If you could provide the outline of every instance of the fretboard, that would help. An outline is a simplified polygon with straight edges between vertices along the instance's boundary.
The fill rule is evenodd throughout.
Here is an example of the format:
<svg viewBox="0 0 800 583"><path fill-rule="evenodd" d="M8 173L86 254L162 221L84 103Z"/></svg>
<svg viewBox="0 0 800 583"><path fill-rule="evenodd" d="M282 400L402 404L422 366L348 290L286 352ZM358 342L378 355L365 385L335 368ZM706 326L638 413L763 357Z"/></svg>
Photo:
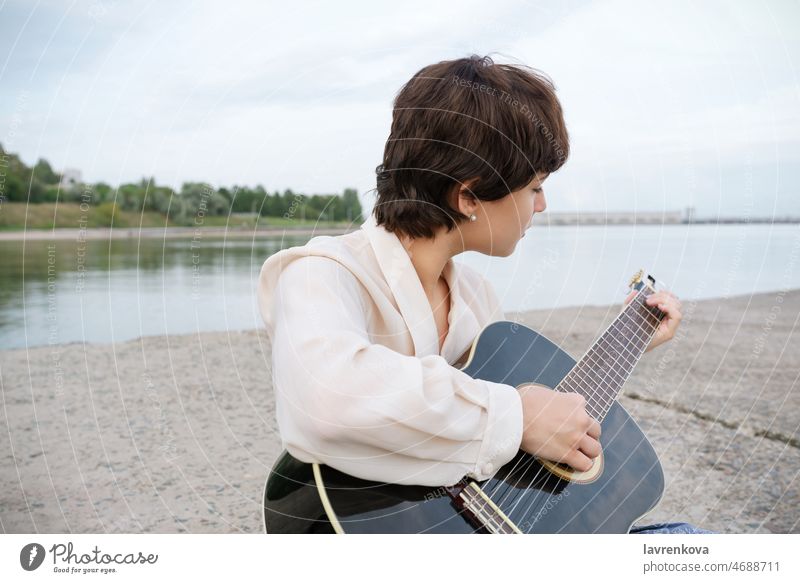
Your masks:
<svg viewBox="0 0 800 583"><path fill-rule="evenodd" d="M587 402L586 406L587 412L601 422L619 395L622 387L653 337L664 314L655 306L649 306L643 302L655 291L650 286L642 285L637 294L562 380L556 389L567 392L575 392L584 396Z"/></svg>

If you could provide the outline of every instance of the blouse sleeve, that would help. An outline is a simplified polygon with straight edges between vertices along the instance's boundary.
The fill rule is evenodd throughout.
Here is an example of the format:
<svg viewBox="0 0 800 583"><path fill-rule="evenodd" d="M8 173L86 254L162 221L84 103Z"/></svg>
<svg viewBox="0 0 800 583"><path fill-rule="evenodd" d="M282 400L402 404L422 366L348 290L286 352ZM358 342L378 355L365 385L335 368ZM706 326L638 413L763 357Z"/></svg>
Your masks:
<svg viewBox="0 0 800 583"><path fill-rule="evenodd" d="M310 256L291 261L280 274L272 303L274 328L272 351L272 367L278 423L285 449L302 461L322 463L359 478L395 483L433 486L452 485L465 476L484 481L517 454L522 438L522 406L517 390L509 385L476 379L453 367L440 355L407 356L370 340L360 282L349 270L330 257Z"/></svg>

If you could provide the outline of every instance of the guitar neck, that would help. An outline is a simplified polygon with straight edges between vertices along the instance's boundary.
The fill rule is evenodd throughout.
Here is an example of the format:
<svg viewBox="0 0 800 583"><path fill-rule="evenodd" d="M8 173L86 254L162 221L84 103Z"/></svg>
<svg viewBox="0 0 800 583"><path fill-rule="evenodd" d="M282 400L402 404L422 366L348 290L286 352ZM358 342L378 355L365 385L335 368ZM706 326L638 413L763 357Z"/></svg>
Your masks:
<svg viewBox="0 0 800 583"><path fill-rule="evenodd" d="M645 301L655 290L642 282L637 294L587 351L574 367L562 380L556 389L568 392L575 392L584 396L587 402L586 409L597 421L602 421L617 398L623 386L654 335L664 315L657 307L645 305Z"/></svg>

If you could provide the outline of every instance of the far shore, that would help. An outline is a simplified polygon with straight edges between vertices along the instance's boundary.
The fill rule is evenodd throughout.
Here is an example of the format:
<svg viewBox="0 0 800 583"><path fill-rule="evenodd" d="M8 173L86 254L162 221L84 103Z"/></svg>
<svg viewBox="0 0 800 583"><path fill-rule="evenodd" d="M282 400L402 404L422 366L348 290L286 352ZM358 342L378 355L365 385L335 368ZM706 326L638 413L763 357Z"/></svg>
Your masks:
<svg viewBox="0 0 800 583"><path fill-rule="evenodd" d="M204 237L223 238L249 238L291 236L334 235L345 234L361 226L356 224L349 228L345 227L283 227L265 228L183 227L117 228L60 229L39 229L0 231L0 240L76 240L80 238L87 240L159 238L166 239Z"/></svg>
<svg viewBox="0 0 800 583"><path fill-rule="evenodd" d="M138 239L216 238L233 238L242 239L264 237L298 237L322 235L329 235L333 236L345 234L360 228L360 223L354 223L348 226L311 226L239 227L214 226L182 227L152 227L134 228L130 227L110 228L95 227L83 229L72 228L38 229L18 229L0 230L0 241L47 240L79 240ZM571 223L550 221L549 226L555 227L566 226L578 226L582 228L611 226L620 227L650 227L685 226L719 224L731 226L738 223L729 222L721 223L700 222L690 223ZM790 224L776 221L772 224ZM758 221L750 221L752 225Z"/></svg>

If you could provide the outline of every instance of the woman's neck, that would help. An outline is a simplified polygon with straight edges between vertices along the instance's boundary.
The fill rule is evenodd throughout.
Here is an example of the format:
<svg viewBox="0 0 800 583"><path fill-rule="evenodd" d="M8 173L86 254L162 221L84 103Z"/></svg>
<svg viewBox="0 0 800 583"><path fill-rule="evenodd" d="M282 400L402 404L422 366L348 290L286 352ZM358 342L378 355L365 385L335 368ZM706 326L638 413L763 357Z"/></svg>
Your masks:
<svg viewBox="0 0 800 583"><path fill-rule="evenodd" d="M448 234L441 229L434 238L412 238L401 234L399 238L406 249L417 273L423 288L428 296L432 296L436 290L444 269L450 259L463 251L463 242L456 228Z"/></svg>

